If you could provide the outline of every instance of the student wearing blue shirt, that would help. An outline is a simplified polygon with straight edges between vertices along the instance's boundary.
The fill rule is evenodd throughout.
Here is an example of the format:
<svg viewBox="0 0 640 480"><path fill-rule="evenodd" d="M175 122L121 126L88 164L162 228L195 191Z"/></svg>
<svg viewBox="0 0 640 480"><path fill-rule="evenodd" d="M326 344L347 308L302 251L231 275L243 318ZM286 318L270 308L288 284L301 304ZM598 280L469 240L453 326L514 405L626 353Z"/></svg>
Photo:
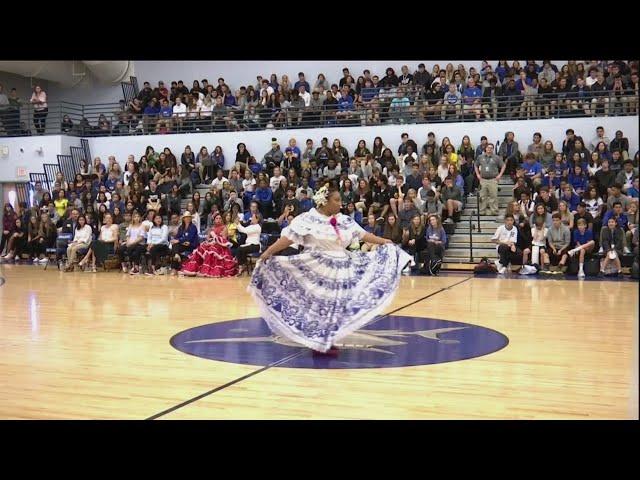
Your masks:
<svg viewBox="0 0 640 480"><path fill-rule="evenodd" d="M562 193L560 196L559 201L562 200L566 202L568 207L571 212L577 211L577 207L581 200L580 196L576 195L573 191L573 187L569 184L565 184L563 188Z"/></svg>
<svg viewBox="0 0 640 480"><path fill-rule="evenodd" d="M173 115L173 110L169 103L167 99L163 99L162 101L162 105L160 109L160 117L170 119Z"/></svg>
<svg viewBox="0 0 640 480"><path fill-rule="evenodd" d="M572 172L568 175L568 183L572 186L574 190L578 195L582 196L586 190L588 186L588 179L580 165L575 165Z"/></svg>
<svg viewBox="0 0 640 480"><path fill-rule="evenodd" d="M550 170L546 176L544 178L543 184L548 188L551 190L556 190L560 185L561 180L561 176L558 176L554 170Z"/></svg>
<svg viewBox="0 0 640 480"><path fill-rule="evenodd" d="M627 189L627 196L631 197L632 198L639 198L640 186L640 181L639 177L637 177L633 180L632 187Z"/></svg>
<svg viewBox="0 0 640 480"><path fill-rule="evenodd" d="M555 171L557 177L565 177L568 173L568 164L564 161L562 153L557 153L555 157L554 162L549 169Z"/></svg>
<svg viewBox="0 0 640 480"><path fill-rule="evenodd" d="M525 155L525 161L522 166L524 170L525 177L529 179L532 183L534 187L538 187L542 182L542 166L540 162L538 162L535 154L530 152Z"/></svg>
<svg viewBox="0 0 640 480"><path fill-rule="evenodd" d="M352 202L348 202L346 210L345 215L350 216L358 225L362 225L363 217L362 213L359 211L355 209L355 204Z"/></svg>
<svg viewBox="0 0 640 480"><path fill-rule="evenodd" d="M259 181L257 190L256 188L254 199L258 202L263 218L271 218L273 214L273 192L266 181L264 179Z"/></svg>
<svg viewBox="0 0 640 480"><path fill-rule="evenodd" d="M622 202L615 201L613 204L613 208L608 210L604 215L603 220L603 225L607 225L609 219L613 218L617 221L617 226L621 228L626 231L628 224L628 218L623 212Z"/></svg>
<svg viewBox="0 0 640 480"><path fill-rule="evenodd" d="M371 233L374 235L381 236L383 233L383 227L376 221L376 217L373 213L368 215L367 220L363 226L363 228L367 233ZM374 251L377 247L377 245L365 242L361 244L360 250L364 252Z"/></svg>
<svg viewBox="0 0 640 480"><path fill-rule="evenodd" d="M151 98L150 103L144 108L143 113L143 123L145 127L145 131L148 133L155 128L156 121L161 110L161 108L156 98Z"/></svg>
<svg viewBox="0 0 640 480"><path fill-rule="evenodd" d="M301 214L302 213L306 212L312 209L313 207L313 202L308 196L307 190L304 189L300 191L299 205Z"/></svg>
<svg viewBox="0 0 640 480"><path fill-rule="evenodd" d="M573 238L574 248L567 253L571 257L579 253L579 267L578 278L585 278L584 268L584 261L586 254L592 252L595 246L595 243L592 230L588 229L586 221L581 217L577 222L577 227L573 232Z"/></svg>
<svg viewBox="0 0 640 480"><path fill-rule="evenodd" d="M475 83L474 79L468 79L468 86L463 90L464 106L464 111L473 113L476 117L476 120L480 120L482 112L482 107L481 103L482 91Z"/></svg>
<svg viewBox="0 0 640 480"><path fill-rule="evenodd" d="M305 76L303 72L299 72L298 75L299 80L294 84L294 90L298 90L300 86L304 86L307 92L311 91L309 84L305 79Z"/></svg>
<svg viewBox="0 0 640 480"><path fill-rule="evenodd" d="M353 100L349 93L349 89L345 86L343 89L341 97L338 103L338 111L336 115L338 119L346 119L350 118L353 107Z"/></svg>
<svg viewBox="0 0 640 480"><path fill-rule="evenodd" d="M255 200L250 202L249 206L249 210L243 214L243 223L248 224L250 223L251 218L255 215L260 214L259 208L259 204Z"/></svg>

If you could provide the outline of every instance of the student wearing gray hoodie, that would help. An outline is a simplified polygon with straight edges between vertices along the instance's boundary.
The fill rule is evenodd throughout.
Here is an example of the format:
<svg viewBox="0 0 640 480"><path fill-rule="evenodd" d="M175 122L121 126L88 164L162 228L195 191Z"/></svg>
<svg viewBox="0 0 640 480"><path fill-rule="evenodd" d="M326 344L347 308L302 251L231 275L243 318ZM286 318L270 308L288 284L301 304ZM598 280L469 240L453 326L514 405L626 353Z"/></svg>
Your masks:
<svg viewBox="0 0 640 480"><path fill-rule="evenodd" d="M556 212L552 216L552 226L548 229L547 236L547 240L548 248L546 252L548 259L547 263L551 265L550 272L558 272L565 273L566 269L567 254L571 240L571 234L569 228L562 223L562 219L560 214Z"/></svg>

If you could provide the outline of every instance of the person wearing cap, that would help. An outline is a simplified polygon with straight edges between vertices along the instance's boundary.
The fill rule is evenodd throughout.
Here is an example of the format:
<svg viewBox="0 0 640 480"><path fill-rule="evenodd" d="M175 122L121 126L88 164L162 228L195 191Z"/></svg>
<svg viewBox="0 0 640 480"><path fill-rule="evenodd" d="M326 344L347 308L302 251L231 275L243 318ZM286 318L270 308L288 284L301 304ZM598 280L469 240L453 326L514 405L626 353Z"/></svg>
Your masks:
<svg viewBox="0 0 640 480"><path fill-rule="evenodd" d="M262 163L267 172L271 175L275 167L280 165L284 156L284 155L278 143L276 138L272 138L271 149L263 156Z"/></svg>
<svg viewBox="0 0 640 480"><path fill-rule="evenodd" d="M172 268L176 271L181 268L181 255L185 254L188 255L198 246L198 235L196 226L192 222L192 214L186 210L182 216L181 224L174 238L170 241L171 245L171 252L173 257Z"/></svg>

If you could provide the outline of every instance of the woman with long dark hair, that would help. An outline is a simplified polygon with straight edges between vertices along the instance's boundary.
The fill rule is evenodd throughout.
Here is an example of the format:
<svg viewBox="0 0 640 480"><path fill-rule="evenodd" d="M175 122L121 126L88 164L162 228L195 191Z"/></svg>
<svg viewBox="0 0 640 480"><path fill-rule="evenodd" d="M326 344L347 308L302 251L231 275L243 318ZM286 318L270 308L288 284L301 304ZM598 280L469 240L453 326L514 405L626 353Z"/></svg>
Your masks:
<svg viewBox="0 0 640 480"><path fill-rule="evenodd" d="M319 353L338 354L336 347L346 336L365 326L389 305L400 280L400 272L410 260L410 256L387 240L368 233L350 217L339 213L342 205L338 188L325 185L316 192L313 199L317 207L294 218L282 232L280 238L263 253L253 273L249 290L258 304L262 317L275 334L295 343L308 347ZM356 239L381 245L374 253L345 250ZM273 256L295 243L304 247L304 252L291 256Z"/></svg>
<svg viewBox="0 0 640 480"><path fill-rule="evenodd" d="M428 224L425 235L426 241L426 246L424 258L424 264L420 272L431 275L437 275L441 265L447 242L447 235L443 228L439 217L435 215L431 215L428 219Z"/></svg>
<svg viewBox="0 0 640 480"><path fill-rule="evenodd" d="M186 276L199 276L217 278L236 276L238 266L237 261L233 256L229 247L230 243L228 237L228 232L227 227L224 223L222 214L219 213L215 215L213 225L209 232L207 239L198 246L197 250L193 251L182 267L179 273Z"/></svg>

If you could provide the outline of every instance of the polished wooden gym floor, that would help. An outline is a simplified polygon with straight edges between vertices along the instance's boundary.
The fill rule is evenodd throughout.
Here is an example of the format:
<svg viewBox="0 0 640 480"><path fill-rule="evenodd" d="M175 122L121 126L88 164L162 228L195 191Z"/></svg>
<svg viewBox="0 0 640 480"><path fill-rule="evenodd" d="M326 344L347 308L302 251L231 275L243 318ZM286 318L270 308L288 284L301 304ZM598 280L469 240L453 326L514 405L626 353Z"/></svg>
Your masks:
<svg viewBox="0 0 640 480"><path fill-rule="evenodd" d="M487 355L445 363L393 368L332 369L265 367L211 360L184 353L172 347L169 339L179 332L200 325L258 316L258 310L246 291L249 278L214 279L130 276L115 272L65 273L39 266L1 265L0 310L0 419L522 419L638 419L638 284L634 282L472 278L467 273L434 277L403 276L398 294L389 309L396 315L433 318L467 323L497 330L510 339L506 347Z"/></svg>

